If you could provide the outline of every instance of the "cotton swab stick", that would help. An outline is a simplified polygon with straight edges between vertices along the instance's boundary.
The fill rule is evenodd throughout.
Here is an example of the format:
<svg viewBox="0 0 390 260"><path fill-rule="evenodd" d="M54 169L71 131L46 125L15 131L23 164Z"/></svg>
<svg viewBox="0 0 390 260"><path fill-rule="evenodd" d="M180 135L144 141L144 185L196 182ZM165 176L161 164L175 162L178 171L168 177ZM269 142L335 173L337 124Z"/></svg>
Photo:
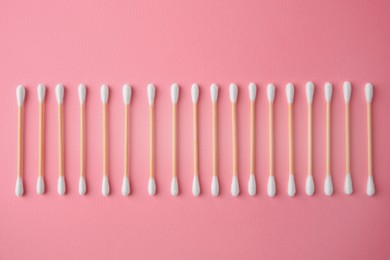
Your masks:
<svg viewBox="0 0 390 260"><path fill-rule="evenodd" d="M250 196L254 196L256 193L256 183L254 171L255 171L255 167L254 163L255 159L255 104L257 88L255 83L250 83L248 87L249 92L250 106L250 175L248 183L248 192Z"/></svg>
<svg viewBox="0 0 390 260"><path fill-rule="evenodd" d="M79 193L80 195L84 195L86 194L86 190L85 169L85 107L86 91L86 87L84 84L80 84L78 88L78 92L80 104L80 167L79 188Z"/></svg>
<svg viewBox="0 0 390 260"><path fill-rule="evenodd" d="M110 192L110 188L108 176L108 125L107 110L107 106L109 94L109 89L107 85L103 84L101 87L101 96L103 107L103 173L102 188L102 192L103 196L108 196Z"/></svg>
<svg viewBox="0 0 390 260"><path fill-rule="evenodd" d="M306 92L308 104L308 175L306 181L306 194L310 196L312 196L314 192L315 189L314 184L312 173L312 105L314 93L314 84L311 82L307 82L306 87Z"/></svg>
<svg viewBox="0 0 390 260"><path fill-rule="evenodd" d="M345 134L346 134L345 138L346 142L345 141L346 147L346 176L345 180L344 193L349 195L353 193L353 189L350 166L350 126L349 121L350 123L349 117L350 119L349 106L351 94L351 83L347 81L345 81L343 87L344 96L345 104Z"/></svg>
<svg viewBox="0 0 390 260"><path fill-rule="evenodd" d="M55 91L56 92L56 96L58 107L58 138L59 160L59 173L58 182L57 186L58 194L62 196L65 195L66 189L65 185L64 168L63 147L63 104L64 92L64 88L62 84L57 84Z"/></svg>
<svg viewBox="0 0 390 260"><path fill-rule="evenodd" d="M198 84L194 83L191 88L191 92L193 105L193 128L194 126L193 132L194 154L194 174L192 186L192 192L194 196L199 196L200 192L199 176L198 161L198 129L197 124L198 126L197 119L197 106L199 94L199 89Z"/></svg>
<svg viewBox="0 0 390 260"><path fill-rule="evenodd" d="M239 193L238 170L237 159L237 126L236 105L238 92L238 88L236 84L231 82L229 91L231 103L232 105L232 132L233 154L233 174L231 186L231 193L234 197L238 197Z"/></svg>
<svg viewBox="0 0 390 260"><path fill-rule="evenodd" d="M294 176L294 172L293 151L293 108L294 90L294 86L291 82L286 85L286 92L288 107L288 118L289 140L289 170L288 191L288 195L291 197L295 195L296 191Z"/></svg>
<svg viewBox="0 0 390 260"><path fill-rule="evenodd" d="M23 107L26 93L25 89L23 85L19 85L16 89L16 93L18 109L18 149L17 170L17 178L16 182L15 191L16 196L22 196L24 192L23 181Z"/></svg>
<svg viewBox="0 0 390 260"><path fill-rule="evenodd" d="M212 196L218 196L219 194L219 183L218 179L217 150L217 107L218 91L218 87L217 85L213 83L210 88L211 99L212 103L212 150L213 170L213 174L211 186L211 192Z"/></svg>
<svg viewBox="0 0 390 260"><path fill-rule="evenodd" d="M269 83L267 87L267 96L269 103L269 175L267 187L267 192L269 197L274 197L276 193L276 187L274 175L274 168L273 140L273 106L275 94L275 88L273 84Z"/></svg>
<svg viewBox="0 0 390 260"><path fill-rule="evenodd" d="M37 194L43 194L45 191L44 178L43 174L44 160L44 105L45 95L46 89L44 84L39 84L37 88L39 107L39 132L38 165L38 176L36 190Z"/></svg>
<svg viewBox="0 0 390 260"><path fill-rule="evenodd" d="M375 187L373 178L372 157L372 123L371 110L371 106L373 95L373 86L370 82L365 85L365 93L367 104L367 122L368 144L368 174L367 191L367 195L372 197L375 193Z"/></svg>
<svg viewBox="0 0 390 260"><path fill-rule="evenodd" d="M147 87L148 100L149 104L150 124L150 174L148 184L148 194L152 196L156 194L156 184L154 174L154 104L155 92L155 88L153 84L149 84Z"/></svg>
<svg viewBox="0 0 390 260"><path fill-rule="evenodd" d="M124 175L122 183L122 195L127 197L130 193L130 189L129 174L128 175L129 169L128 161L129 147L129 139L128 135L129 127L129 110L131 98L132 90L130 85L128 84L124 84L123 87L123 97L125 108L125 125L124 130L125 128L124 139Z"/></svg>
<svg viewBox="0 0 390 260"><path fill-rule="evenodd" d="M330 172L330 110L331 106L332 90L332 84L328 82L326 82L324 90L325 90L326 110L326 177L324 190L326 195L331 196L333 193L333 187L332 180Z"/></svg>
<svg viewBox="0 0 390 260"><path fill-rule="evenodd" d="M172 110L172 174L171 189L171 193L173 196L177 196L179 192L178 182L177 177L177 133L176 135L177 128L177 105L179 94L179 88L178 84L175 83L171 85Z"/></svg>

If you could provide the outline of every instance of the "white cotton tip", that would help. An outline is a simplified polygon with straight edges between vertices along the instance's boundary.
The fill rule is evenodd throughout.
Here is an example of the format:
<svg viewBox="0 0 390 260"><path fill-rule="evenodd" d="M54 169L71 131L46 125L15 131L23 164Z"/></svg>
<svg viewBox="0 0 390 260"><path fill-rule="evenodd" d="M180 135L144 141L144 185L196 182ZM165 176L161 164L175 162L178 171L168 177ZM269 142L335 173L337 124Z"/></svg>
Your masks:
<svg viewBox="0 0 390 260"><path fill-rule="evenodd" d="M286 92L287 100L288 104L292 104L294 99L294 85L292 83L288 83L286 86Z"/></svg>
<svg viewBox="0 0 390 260"><path fill-rule="evenodd" d="M324 87L325 99L327 103L331 102L332 94L332 84L330 82L326 82Z"/></svg>
<svg viewBox="0 0 390 260"><path fill-rule="evenodd" d="M43 102L45 98L46 88L44 84L39 84L37 87L38 99L39 103L42 103Z"/></svg>
<svg viewBox="0 0 390 260"><path fill-rule="evenodd" d="M148 191L149 195L153 196L154 195L156 194L156 183L154 178L150 177L148 183Z"/></svg>
<svg viewBox="0 0 390 260"><path fill-rule="evenodd" d="M171 86L171 96L172 102L173 104L177 104L179 96L179 87L177 83L173 83Z"/></svg>
<svg viewBox="0 0 390 260"><path fill-rule="evenodd" d="M200 191L200 187L199 180L198 176L194 176L193 178L192 187L192 191L193 195L197 197L198 195L199 197Z"/></svg>
<svg viewBox="0 0 390 260"><path fill-rule="evenodd" d="M80 104L84 104L85 103L86 95L86 86L84 84L80 84L78 88L78 92Z"/></svg>
<svg viewBox="0 0 390 260"><path fill-rule="evenodd" d="M108 176L103 176L102 183L102 195L107 197L108 196L110 192L110 188Z"/></svg>
<svg viewBox="0 0 390 260"><path fill-rule="evenodd" d="M373 85L370 83L366 83L365 87L365 91L366 101L369 103L371 103L373 96Z"/></svg>
<svg viewBox="0 0 390 260"><path fill-rule="evenodd" d="M351 92L351 83L349 81L345 81L343 85L343 90L345 103L349 103L350 102Z"/></svg>
<svg viewBox="0 0 390 260"><path fill-rule="evenodd" d="M326 195L329 196L331 196L333 193L333 186L332 179L330 175L327 175L326 177L324 190Z"/></svg>
<svg viewBox="0 0 390 260"><path fill-rule="evenodd" d="M24 85L18 85L16 89L16 93L17 101L18 106L21 107L23 105L25 97L25 92L26 92L24 87L22 86Z"/></svg>
<svg viewBox="0 0 390 260"><path fill-rule="evenodd" d="M289 175L288 186L288 195L291 197L295 196L296 190L294 175L292 174Z"/></svg>
<svg viewBox="0 0 390 260"><path fill-rule="evenodd" d="M79 194L81 195L85 195L86 193L86 181L84 176L80 176L79 179Z"/></svg>
<svg viewBox="0 0 390 260"><path fill-rule="evenodd" d="M42 176L38 176L37 182L36 189L37 194L41 195L44 194L45 190L44 180Z"/></svg>
<svg viewBox="0 0 390 260"><path fill-rule="evenodd" d="M179 194L179 190L177 177L172 177L171 186L171 195L173 196L177 196Z"/></svg>
<svg viewBox="0 0 390 260"><path fill-rule="evenodd" d="M250 174L250 177L248 183L248 193L251 197L252 196L256 195L256 182L254 174Z"/></svg>
<svg viewBox="0 0 390 260"><path fill-rule="evenodd" d="M128 176L124 176L123 178L121 191L123 196L128 196L130 193L130 184Z"/></svg>
<svg viewBox="0 0 390 260"><path fill-rule="evenodd" d="M15 192L16 196L20 197L21 196L22 196L24 192L23 181L22 177L17 177L15 189Z"/></svg>
<svg viewBox="0 0 390 260"><path fill-rule="evenodd" d="M235 197L237 197L238 196L240 191L239 189L239 185L238 178L237 176L233 176L232 178L231 189L231 194Z"/></svg>
<svg viewBox="0 0 390 260"><path fill-rule="evenodd" d="M276 187L275 180L274 176L269 176L268 181L267 188L267 192L269 197L274 197L276 194Z"/></svg>
<svg viewBox="0 0 390 260"><path fill-rule="evenodd" d="M102 103L106 104L108 101L109 93L109 89L107 85L105 84L104 83L101 87L101 95Z"/></svg>
<svg viewBox="0 0 390 260"><path fill-rule="evenodd" d="M314 84L310 81L306 83L306 92L307 100L308 104L312 104L313 100L314 92Z"/></svg>
<svg viewBox="0 0 390 260"><path fill-rule="evenodd" d="M149 105L153 105L154 104L155 94L155 88L153 84L151 83L149 84L148 84L147 88L147 92Z"/></svg>
<svg viewBox="0 0 390 260"><path fill-rule="evenodd" d="M210 88L211 99L213 103L217 102L218 96L218 88L217 84L213 83Z"/></svg>
<svg viewBox="0 0 390 260"><path fill-rule="evenodd" d="M64 93L64 86L61 84L57 84L56 89L55 87L55 91L57 102L58 104L62 104L63 103Z"/></svg>
<svg viewBox="0 0 390 260"><path fill-rule="evenodd" d="M236 84L235 83L231 83L230 85L229 92L230 99L232 103L236 103L238 94L238 88Z"/></svg>
<svg viewBox="0 0 390 260"><path fill-rule="evenodd" d="M275 92L275 88L274 84L270 83L267 86L267 95L268 101L272 103L274 102Z"/></svg>
<svg viewBox="0 0 390 260"><path fill-rule="evenodd" d="M351 175L352 174L348 173L347 172L345 180L344 193L348 195L352 194L353 190L352 181Z"/></svg>
<svg viewBox="0 0 390 260"><path fill-rule="evenodd" d="M250 101L254 102L256 98L257 88L256 84L252 82L248 85L249 95Z"/></svg>
<svg viewBox="0 0 390 260"><path fill-rule="evenodd" d="M212 178L211 189L211 193L213 197L214 195L214 197L219 195L219 183L218 178L217 176L213 176Z"/></svg>
<svg viewBox="0 0 390 260"><path fill-rule="evenodd" d="M191 88L191 92L193 104L197 104L199 95L199 88L198 84L194 83L193 83Z"/></svg>
<svg viewBox="0 0 390 260"><path fill-rule="evenodd" d="M374 183L373 176L369 176L368 178L367 187L367 195L369 196L373 196L375 193L375 187Z"/></svg>
<svg viewBox="0 0 390 260"><path fill-rule="evenodd" d="M131 86L128 84L124 84L123 87L123 97L124 103L125 105L129 105L131 100L132 90Z"/></svg>
<svg viewBox="0 0 390 260"><path fill-rule="evenodd" d="M58 179L57 188L58 194L62 196L65 195L66 189L65 185L65 181L64 176L59 176Z"/></svg>
<svg viewBox="0 0 390 260"><path fill-rule="evenodd" d="M314 183L313 177L312 175L308 175L306 181L306 193L308 196L312 196L314 193L315 188Z"/></svg>

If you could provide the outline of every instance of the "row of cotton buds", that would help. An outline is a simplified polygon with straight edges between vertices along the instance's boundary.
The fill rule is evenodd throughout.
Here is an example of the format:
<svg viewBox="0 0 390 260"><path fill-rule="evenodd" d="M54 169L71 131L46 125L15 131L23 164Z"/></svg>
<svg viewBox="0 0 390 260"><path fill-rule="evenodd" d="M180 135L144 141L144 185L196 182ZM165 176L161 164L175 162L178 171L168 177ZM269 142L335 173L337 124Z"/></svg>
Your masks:
<svg viewBox="0 0 390 260"><path fill-rule="evenodd" d="M177 171L177 105L179 97L179 84L172 84L171 88L172 108L172 169L171 192L173 196L179 195L179 189ZM214 197L219 195L219 187L217 163L217 113L218 87L215 83L210 88L212 107L212 170L211 193ZM289 161L289 176L287 189L289 196L294 196L296 192L294 176L293 133L293 114L294 86L291 82L285 86L288 108ZM248 193L253 197L256 193L254 144L255 134L255 104L257 88L256 83L250 83L248 88L250 103L250 172L248 184ZM237 124L236 107L238 88L236 84L232 83L229 90L232 109L233 170L231 186L231 194L236 197L240 194L238 178L237 147ZM267 192L270 197L276 196L276 187L274 175L273 132L273 106L275 95L275 88L273 84L267 84L267 96L269 104L269 177L267 187ZM108 165L107 106L109 95L109 89L107 85L101 85L101 95L103 107L103 167L102 194L107 197L110 192L108 173ZM65 195L65 190L63 148L63 123L62 106L64 94L64 85L58 84L55 90L58 107L59 171L58 184L58 194ZM151 196L156 194L156 182L154 176L154 109L155 87L150 83L147 87L147 93L149 106L150 130L150 151L148 192ZM315 187L312 172L312 107L314 92L314 85L311 81L305 85L308 104L308 175L306 181L306 193L310 196L314 194ZM87 188L85 177L85 151L84 147L85 139L85 112L84 107L87 90L85 85L81 84L78 90L80 105L80 123L81 139L79 191L81 195L86 194ZM324 88L326 104L326 172L324 192L329 196L333 194L333 186L330 171L330 107L332 96L332 83L326 83ZM16 188L16 196L23 196L22 159L23 148L22 143L22 121L23 105L25 97L25 88L19 85L16 92L19 110L18 117L18 164ZM193 130L194 160L194 173L192 187L192 194L197 197L200 193L200 186L198 176L198 153L197 106L200 90L197 84L193 84L191 88L193 107L193 116L194 126ZM123 100L125 105L124 174L122 185L122 195L126 196L130 194L130 183L128 175L128 132L129 118L128 111L130 104L132 89L129 84L124 84L123 89ZM45 188L43 173L43 106L45 98L46 87L41 83L38 87L38 100L40 105L39 114L39 165L37 187L37 194L44 194ZM373 95L373 87L371 83L366 83L365 92L367 104L368 128L368 171L367 194L371 196L375 194L375 190L372 172L372 147L371 114L371 103ZM350 168L349 121L349 105L351 94L351 82L345 82L343 87L346 113L346 175L344 192L350 195L353 191Z"/></svg>

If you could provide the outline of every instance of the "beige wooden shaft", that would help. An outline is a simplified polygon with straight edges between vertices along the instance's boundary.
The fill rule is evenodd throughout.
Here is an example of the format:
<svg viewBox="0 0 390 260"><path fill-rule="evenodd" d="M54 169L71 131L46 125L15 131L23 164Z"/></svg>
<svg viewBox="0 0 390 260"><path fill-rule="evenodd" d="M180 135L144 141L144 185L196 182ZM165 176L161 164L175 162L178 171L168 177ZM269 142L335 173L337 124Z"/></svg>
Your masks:
<svg viewBox="0 0 390 260"><path fill-rule="evenodd" d="M124 176L127 177L129 169L127 168L129 167L128 163L129 145L128 131L129 129L129 105L125 105L125 115L124 138Z"/></svg>
<svg viewBox="0 0 390 260"><path fill-rule="evenodd" d="M274 163L273 138L273 103L270 102L269 105L269 175L272 176L274 175Z"/></svg>
<svg viewBox="0 0 390 260"><path fill-rule="evenodd" d="M289 174L293 174L294 172L293 152L293 108L292 104L289 104L288 107L288 119L289 137Z"/></svg>
<svg viewBox="0 0 390 260"><path fill-rule="evenodd" d="M255 103L252 101L250 105L250 174L253 175L254 175L254 170L255 152Z"/></svg>
<svg viewBox="0 0 390 260"><path fill-rule="evenodd" d="M236 107L236 103L232 103L232 135L233 153L233 176L237 176L238 171L237 166L238 168L237 161L237 130Z"/></svg>
<svg viewBox="0 0 390 260"><path fill-rule="evenodd" d="M213 169L213 176L217 176L218 167L217 166L217 105L215 101L212 105L212 147L212 151Z"/></svg>
<svg viewBox="0 0 390 260"><path fill-rule="evenodd" d="M103 105L103 174L104 176L108 176L108 138L107 133L108 135L107 126L108 128L107 121L107 105L105 102Z"/></svg>
<svg viewBox="0 0 390 260"><path fill-rule="evenodd" d="M371 108L371 103L368 103L367 108L367 124L368 142L368 176L372 176L373 171L372 166L372 127Z"/></svg>
<svg viewBox="0 0 390 260"><path fill-rule="evenodd" d="M308 109L308 174L309 176L312 175L312 106L313 105L309 104Z"/></svg>
<svg viewBox="0 0 390 260"><path fill-rule="evenodd" d="M175 177L177 176L177 133L176 135L177 127L177 105L175 104L173 104L172 109L172 176Z"/></svg>
<svg viewBox="0 0 390 260"><path fill-rule="evenodd" d="M194 175L197 176L198 176L198 137L198 129L197 124L198 126L197 119L197 104L194 104L193 107L193 128L194 126L193 134L194 152Z"/></svg>
<svg viewBox="0 0 390 260"><path fill-rule="evenodd" d="M59 176L63 176L64 174L64 169L63 150L63 108L62 104L58 104L58 138L59 156Z"/></svg>
<svg viewBox="0 0 390 260"><path fill-rule="evenodd" d="M326 175L330 175L330 102L327 102L326 107Z"/></svg>
<svg viewBox="0 0 390 260"><path fill-rule="evenodd" d="M38 154L38 176L43 176L43 172L44 156L44 112L44 105L42 101L40 104L39 102L39 135Z"/></svg>
<svg viewBox="0 0 390 260"><path fill-rule="evenodd" d="M81 104L80 107L80 176L84 177L85 175L85 108L84 104Z"/></svg>
<svg viewBox="0 0 390 260"><path fill-rule="evenodd" d="M23 155L23 124L22 120L23 114L23 109L24 108L20 107L18 109L18 150L17 169L17 177L22 177L23 165L22 167Z"/></svg>
<svg viewBox="0 0 390 260"><path fill-rule="evenodd" d="M150 122L150 159L149 163L150 171L150 177L153 178L154 178L154 106L152 105L149 106Z"/></svg>
<svg viewBox="0 0 390 260"><path fill-rule="evenodd" d="M349 106L349 102L345 107L345 117L346 123L345 127L346 135L346 143L345 141L346 147L346 173L350 174L351 170L350 172L350 125Z"/></svg>

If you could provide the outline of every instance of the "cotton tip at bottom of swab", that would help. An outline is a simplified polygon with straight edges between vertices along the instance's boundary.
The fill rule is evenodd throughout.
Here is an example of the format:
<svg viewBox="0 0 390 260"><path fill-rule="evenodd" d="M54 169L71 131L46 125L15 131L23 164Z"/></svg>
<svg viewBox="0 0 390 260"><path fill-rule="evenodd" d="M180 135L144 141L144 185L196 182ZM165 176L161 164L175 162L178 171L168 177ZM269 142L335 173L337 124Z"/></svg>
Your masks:
<svg viewBox="0 0 390 260"><path fill-rule="evenodd" d="M218 178L217 176L213 176L212 179L211 188L211 192L212 196L218 196L219 194L219 183Z"/></svg>
<svg viewBox="0 0 390 260"><path fill-rule="evenodd" d="M153 196L154 195L156 194L156 183L154 178L152 177L150 177L148 183L148 191L149 195Z"/></svg>
<svg viewBox="0 0 390 260"><path fill-rule="evenodd" d="M23 183L23 179L21 177L17 177L15 189L15 192L16 196L20 197L21 196L23 195L24 191Z"/></svg>
<svg viewBox="0 0 390 260"><path fill-rule="evenodd" d="M292 174L289 175L288 186L288 195L291 197L295 196L296 190L294 175Z"/></svg>
<svg viewBox="0 0 390 260"><path fill-rule="evenodd" d="M367 187L367 195L369 196L373 196L375 193L375 187L374 183L373 176L369 176L368 178Z"/></svg>
<svg viewBox="0 0 390 260"><path fill-rule="evenodd" d="M314 192L315 188L314 187L314 182L313 177L314 176L311 175L307 176L306 183L306 193L308 196L312 196Z"/></svg>
<svg viewBox="0 0 390 260"><path fill-rule="evenodd" d="M128 196L130 193L130 184L128 176L124 176L123 178L121 191L123 196Z"/></svg>
<svg viewBox="0 0 390 260"><path fill-rule="evenodd" d="M345 180L344 193L348 195L352 194L353 190L352 181L351 175L352 174L348 173L347 172Z"/></svg>
<svg viewBox="0 0 390 260"><path fill-rule="evenodd" d="M327 175L326 177L324 190L326 195L329 196L331 196L333 193L333 186L332 179L330 175Z"/></svg>
<svg viewBox="0 0 390 260"><path fill-rule="evenodd" d="M79 181L79 194L81 195L85 195L86 193L86 181L84 176L80 176Z"/></svg>
<svg viewBox="0 0 390 260"><path fill-rule="evenodd" d="M274 176L269 176L268 181L267 188L267 192L269 197L274 197L276 193L276 187L275 180Z"/></svg>
<svg viewBox="0 0 390 260"><path fill-rule="evenodd" d="M231 189L231 194L235 197L237 197L238 196L240 191L239 189L239 185L238 178L237 176L233 176L232 178Z"/></svg>
<svg viewBox="0 0 390 260"><path fill-rule="evenodd" d="M45 190L45 188L43 176L38 176L37 182L36 189L37 194L41 195L44 194Z"/></svg>
<svg viewBox="0 0 390 260"><path fill-rule="evenodd" d="M108 176L103 176L102 185L102 195L104 196L108 196L110 192L110 188Z"/></svg>
<svg viewBox="0 0 390 260"><path fill-rule="evenodd" d="M250 196L254 196L256 193L256 182L254 174L250 174L250 177L248 183L248 192Z"/></svg>
<svg viewBox="0 0 390 260"><path fill-rule="evenodd" d="M178 182L177 177L172 177L171 186L171 195L173 196L177 196L179 192Z"/></svg>
<svg viewBox="0 0 390 260"><path fill-rule="evenodd" d="M60 176L59 175L58 180L57 186L58 194L62 196L65 195L66 190L65 185L65 181L64 176Z"/></svg>
<svg viewBox="0 0 390 260"><path fill-rule="evenodd" d="M200 191L200 187L199 180L198 176L194 176L193 178L192 187L192 191L193 195L197 197L198 195L199 197Z"/></svg>

